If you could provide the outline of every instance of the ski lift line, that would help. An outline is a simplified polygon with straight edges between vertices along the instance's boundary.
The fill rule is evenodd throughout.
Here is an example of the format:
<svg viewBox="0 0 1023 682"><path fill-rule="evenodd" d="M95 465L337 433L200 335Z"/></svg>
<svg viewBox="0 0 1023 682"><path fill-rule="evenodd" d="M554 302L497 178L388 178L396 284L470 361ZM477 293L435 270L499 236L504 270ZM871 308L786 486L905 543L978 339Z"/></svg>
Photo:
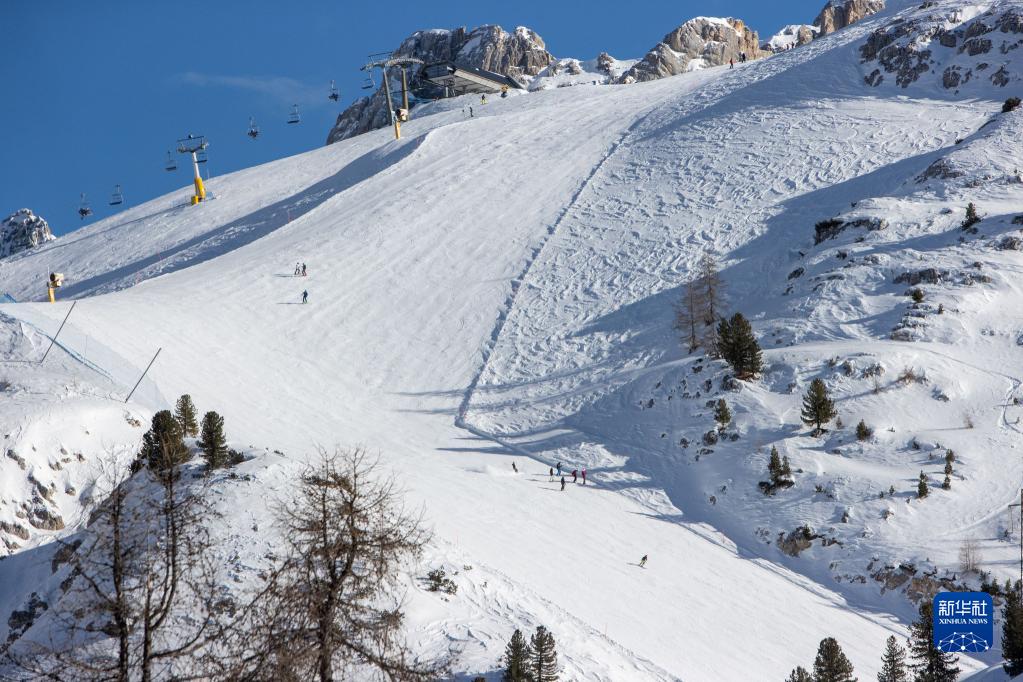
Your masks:
<svg viewBox="0 0 1023 682"><path fill-rule="evenodd" d="M298 104L294 104L291 111L287 121L288 124L296 124L301 122L301 116L300 116Z"/></svg>
<svg viewBox="0 0 1023 682"><path fill-rule="evenodd" d="M113 206L115 205L119 205L123 203L123 195L120 183L115 186L114 192L112 193L109 205Z"/></svg>

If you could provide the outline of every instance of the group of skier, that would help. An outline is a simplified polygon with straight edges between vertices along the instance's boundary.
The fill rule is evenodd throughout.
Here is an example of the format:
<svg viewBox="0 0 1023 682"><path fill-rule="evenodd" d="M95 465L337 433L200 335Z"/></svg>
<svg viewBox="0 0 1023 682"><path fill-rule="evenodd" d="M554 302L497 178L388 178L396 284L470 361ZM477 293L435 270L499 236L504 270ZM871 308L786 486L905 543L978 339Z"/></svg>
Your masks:
<svg viewBox="0 0 1023 682"><path fill-rule="evenodd" d="M747 60L747 55L745 51L741 51L739 54L739 61L744 64ZM729 59L729 68L733 70L735 63L735 58L733 57Z"/></svg>

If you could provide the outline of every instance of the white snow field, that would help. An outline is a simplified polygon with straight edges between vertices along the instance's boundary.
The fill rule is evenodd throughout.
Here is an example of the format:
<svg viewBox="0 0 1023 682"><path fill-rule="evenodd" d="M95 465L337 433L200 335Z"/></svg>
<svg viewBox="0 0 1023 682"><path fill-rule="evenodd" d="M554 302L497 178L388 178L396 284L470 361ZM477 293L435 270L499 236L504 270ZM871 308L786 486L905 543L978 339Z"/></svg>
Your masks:
<svg viewBox="0 0 1023 682"><path fill-rule="evenodd" d="M1 497L28 501L35 485L82 485L89 460L132 449L152 414L183 392L225 416L230 443L258 455L215 483L225 564L236 583L252 582L275 540L269 504L288 496L288 480L319 447L363 445L380 454L437 533L433 548L408 577L408 638L423 654L458 650L457 679L499 679L499 658L514 627L552 629L566 680L781 680L796 665L810 666L820 638L836 636L862 680L875 676L886 636L904 635L916 609L905 592L943 579L977 585L977 576L960 576L956 553L965 538L979 542L983 568L1000 580L1015 576L1019 528L1008 529L1008 509L1023 478L1018 452L1023 318L1015 212L1023 207L1019 145L1023 112L997 113L1013 89L979 83L957 94L930 75L907 87L866 85L858 48L871 31L897 18L918 18L918 3L894 2L882 13L821 40L760 61L634 85L557 88L478 105L471 97L422 107L397 142L386 129L211 181L215 200L187 207L188 187L1 262L0 287L22 303L1 306L5 371L19 406L0 415L6 442L26 463L0 457ZM723 390L724 365L684 353L672 328L673 304L706 252L717 255L728 287L728 309L750 316L766 353L763 378ZM60 589L50 570L53 535L74 530L77 491L59 499L66 530L34 529L0 564L0 608L4 613ZM845 425L815 439L799 420L800 396L814 377L826 379ZM758 490L772 444L792 460L797 485L770 498ZM735 438L703 446L714 419L706 401L722 397L732 406ZM458 594L442 600L416 580L435 566L457 573ZM805 523L821 539L797 556L784 554L775 541ZM557 462L588 471L588 484L559 489L546 472ZM57 305L43 303L43 275L57 270L68 278ZM68 297L79 301L47 362L33 365L68 310ZM975 4L959 20L1023 5L1015 0ZM159 347L161 351L140 391L124 406L124 397ZM814 244L815 222L842 220L834 237ZM971 232L958 227L971 200L985 217ZM957 453L951 490L941 490L945 452ZM959 662L966 673L997 664L992 653ZM929 268L917 306L906 295L915 274ZM87 460L66 470L53 468L62 448ZM872 439L858 443L851 429L861 418L875 429ZM931 496L915 499L918 472L930 478ZM52 621L43 614L27 633L41 635ZM952 12L962 3L944 1L925 11ZM0 521L16 522L15 507L0 506ZM292 276L295 262L308 264L309 277ZM909 367L919 379L896 380Z"/></svg>

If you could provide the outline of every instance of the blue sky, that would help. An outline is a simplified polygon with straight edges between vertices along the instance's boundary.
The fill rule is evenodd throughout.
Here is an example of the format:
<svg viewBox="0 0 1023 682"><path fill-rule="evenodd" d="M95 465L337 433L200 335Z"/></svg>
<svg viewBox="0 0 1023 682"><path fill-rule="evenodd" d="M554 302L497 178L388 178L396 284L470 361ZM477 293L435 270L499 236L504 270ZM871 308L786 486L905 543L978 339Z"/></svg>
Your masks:
<svg viewBox="0 0 1023 682"><path fill-rule="evenodd" d="M94 1L0 0L0 26L4 26L0 78L4 102L0 108L0 218L24 206L45 217L58 235L81 226L77 213L79 193L87 193L97 220L114 212L107 203L115 182L122 184L127 204L139 203L190 183L184 163L175 174L163 171L167 149L188 132L206 134L211 140L209 171L216 175L321 146L337 113L361 94L359 69L369 53L393 50L413 30L497 23L507 28L525 24L538 32L556 57L592 58L602 50L622 59L640 57L668 31L693 15L742 17L765 38L785 24L810 22L825 0L683 0L631 4L598 0L519 0L512 2L450 0L371 2L292 2ZM297 127L285 124L292 103L301 105L303 120ZM255 142L244 135L251 115L264 132ZM335 79L342 93L339 105L326 99L330 79Z"/></svg>

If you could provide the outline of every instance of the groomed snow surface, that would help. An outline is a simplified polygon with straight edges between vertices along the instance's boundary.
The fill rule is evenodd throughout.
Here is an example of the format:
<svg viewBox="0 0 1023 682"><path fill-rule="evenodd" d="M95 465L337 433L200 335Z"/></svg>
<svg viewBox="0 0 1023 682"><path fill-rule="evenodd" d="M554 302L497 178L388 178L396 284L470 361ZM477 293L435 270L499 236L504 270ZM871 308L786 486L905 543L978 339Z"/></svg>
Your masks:
<svg viewBox="0 0 1023 682"><path fill-rule="evenodd" d="M1020 113L997 115L1004 88L965 102L940 89L864 86L857 48L869 31L891 20L901 5L819 41L757 62L629 86L558 88L479 104L472 97L424 106L396 142L387 129L210 181L215 200L190 208L187 187L0 263L0 287L23 303L3 305L4 370L21 387L19 408L0 414L0 426L27 466L0 457L4 498L32 497L24 477L75 485L50 464L62 449L91 460L132 449L152 413L183 393L224 415L230 443L254 457L214 483L224 564L236 585L253 582L276 538L268 502L288 498L289 481L318 447L363 445L379 453L436 532L436 543L407 576L408 638L422 654L459 650L458 679L499 679L499 659L512 629L551 628L566 680L781 680L797 665L810 666L820 638L836 636L862 680L875 676L886 636L904 636L915 609L900 590L885 592L870 573L903 563L951 577L963 538L980 542L984 567L1001 580L1014 575L1018 546L1001 538L1020 479L1017 334L1023 329L1018 250L996 248L1017 231ZM736 392L722 390L723 365L683 354L671 325L674 302L704 253L715 252L728 287L729 307L751 317L765 351L765 376ZM72 529L77 494L61 492L65 531L39 531L0 564L0 607L9 610L59 589L49 567L53 536ZM846 426L814 439L798 421L800 395L814 377L826 378ZM797 485L769 499L757 489L772 444L792 459ZM44 304L41 274L56 271L68 278L60 296L78 304L47 362L33 365L70 306ZM713 420L707 400L727 399L738 436L696 457ZM785 556L773 541L804 523L839 543ZM895 276L930 267L948 273L915 309ZM815 246L814 223L833 218L885 218L885 229L850 228ZM458 593L446 599L425 591L420 578L437 566L455 574ZM588 484L559 488L546 472L557 462L588 472ZM976 233L959 230L966 201L975 201L985 216ZM125 406L123 397L159 347L161 352L140 392ZM952 490L939 489L946 449L958 453ZM875 439L858 444L850 429L861 418L875 427ZM998 663L993 653L959 663L969 673ZM920 469L931 478L931 498L912 498ZM919 177L941 158L959 175ZM876 388L861 372L874 362L886 370ZM907 366L926 376L926 384L895 381ZM51 620L43 614L28 633L43 634ZM292 276L295 262L307 263L308 277Z"/></svg>

